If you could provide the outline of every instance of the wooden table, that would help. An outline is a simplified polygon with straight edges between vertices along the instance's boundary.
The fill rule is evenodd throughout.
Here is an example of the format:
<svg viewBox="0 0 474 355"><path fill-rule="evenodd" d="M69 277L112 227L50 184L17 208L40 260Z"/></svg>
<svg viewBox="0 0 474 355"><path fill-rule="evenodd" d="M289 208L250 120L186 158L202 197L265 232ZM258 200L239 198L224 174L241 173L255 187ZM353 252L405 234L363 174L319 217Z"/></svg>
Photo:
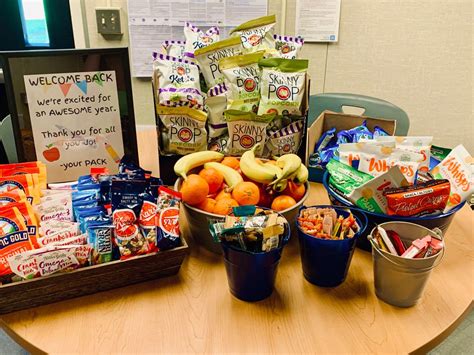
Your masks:
<svg viewBox="0 0 474 355"><path fill-rule="evenodd" d="M270 298L256 303L247 303L234 298L229 292L222 258L197 246L187 237L192 251L185 261L179 275L6 315L2 319L2 325L10 335L31 352L68 353L270 353L358 353L379 352L392 353L425 352L447 337L472 308L473 294L473 212L466 206L456 216L447 234L445 259L432 273L421 302L415 307L404 309L393 307L377 299L374 293L371 253L356 249L347 279L341 286L331 289L320 288L309 283L303 278L297 240L292 240L286 248L279 267L275 290ZM312 183L308 204L324 204L329 201L322 185Z"/></svg>

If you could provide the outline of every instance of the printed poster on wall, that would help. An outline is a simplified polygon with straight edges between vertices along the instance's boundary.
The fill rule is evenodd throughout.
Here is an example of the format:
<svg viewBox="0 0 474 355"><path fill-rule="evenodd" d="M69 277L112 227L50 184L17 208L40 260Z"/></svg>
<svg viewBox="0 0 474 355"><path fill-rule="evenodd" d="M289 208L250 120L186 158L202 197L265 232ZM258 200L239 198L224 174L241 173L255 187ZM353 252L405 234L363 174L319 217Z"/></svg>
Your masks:
<svg viewBox="0 0 474 355"><path fill-rule="evenodd" d="M84 72L29 75L24 76L25 85L37 159L42 161L47 165L48 182L58 182L75 180L82 175L88 174L91 167L99 166L108 168L111 173L117 173L118 163L124 152L115 71L103 71L101 72Z"/></svg>

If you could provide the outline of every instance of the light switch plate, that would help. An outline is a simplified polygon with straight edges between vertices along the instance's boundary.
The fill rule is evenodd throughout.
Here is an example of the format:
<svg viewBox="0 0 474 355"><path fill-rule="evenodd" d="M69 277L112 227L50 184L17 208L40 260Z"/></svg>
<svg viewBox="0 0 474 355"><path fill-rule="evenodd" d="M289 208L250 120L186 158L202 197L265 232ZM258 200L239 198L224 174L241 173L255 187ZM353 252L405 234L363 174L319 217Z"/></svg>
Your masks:
<svg viewBox="0 0 474 355"><path fill-rule="evenodd" d="M97 24L98 32L102 34L107 34L118 35L122 34L121 23L121 8L115 8L110 7L106 8L96 8L96 20Z"/></svg>

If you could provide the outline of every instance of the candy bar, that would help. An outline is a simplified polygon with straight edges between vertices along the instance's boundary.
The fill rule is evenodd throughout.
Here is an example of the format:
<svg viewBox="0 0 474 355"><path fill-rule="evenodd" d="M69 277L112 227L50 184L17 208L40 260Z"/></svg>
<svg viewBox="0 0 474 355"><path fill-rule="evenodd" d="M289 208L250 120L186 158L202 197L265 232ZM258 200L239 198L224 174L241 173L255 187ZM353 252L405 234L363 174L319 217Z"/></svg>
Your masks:
<svg viewBox="0 0 474 355"><path fill-rule="evenodd" d="M426 236L423 238L414 240L411 245L401 256L405 258L414 258L421 253L425 252L429 245L431 241L431 236Z"/></svg>

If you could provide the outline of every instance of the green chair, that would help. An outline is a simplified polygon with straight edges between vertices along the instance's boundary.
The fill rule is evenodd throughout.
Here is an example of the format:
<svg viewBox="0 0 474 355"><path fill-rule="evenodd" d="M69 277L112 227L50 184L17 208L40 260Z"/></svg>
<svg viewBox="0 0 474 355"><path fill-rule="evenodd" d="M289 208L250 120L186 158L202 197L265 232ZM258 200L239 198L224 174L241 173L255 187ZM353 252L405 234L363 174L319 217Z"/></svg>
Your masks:
<svg viewBox="0 0 474 355"><path fill-rule="evenodd" d="M328 110L336 112L344 112L342 107L347 106L364 109L363 115L376 118L396 119L396 128L395 135L404 136L408 134L409 126L409 118L405 111L398 107L386 101L368 96L340 93L324 93L324 94L310 95L308 121L308 128L324 110Z"/></svg>

